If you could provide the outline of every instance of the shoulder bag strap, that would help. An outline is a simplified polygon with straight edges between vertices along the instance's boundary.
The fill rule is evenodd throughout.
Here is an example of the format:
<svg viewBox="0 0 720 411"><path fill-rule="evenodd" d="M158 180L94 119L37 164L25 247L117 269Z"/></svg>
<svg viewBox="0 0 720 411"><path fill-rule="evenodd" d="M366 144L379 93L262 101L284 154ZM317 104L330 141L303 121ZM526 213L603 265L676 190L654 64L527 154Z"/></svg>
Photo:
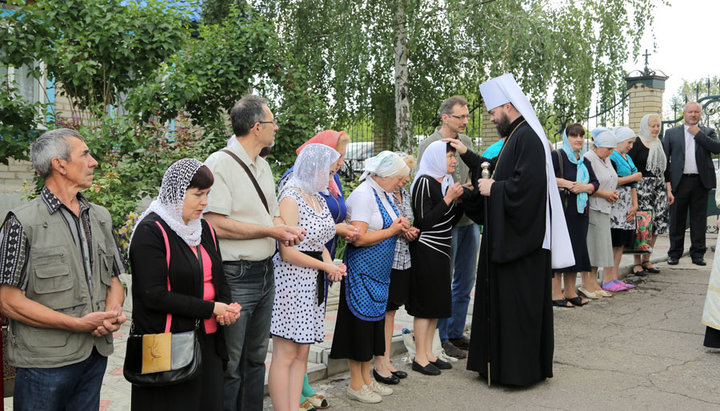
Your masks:
<svg viewBox="0 0 720 411"><path fill-rule="evenodd" d="M169 240L166 232L162 225L159 221L155 221L159 227L163 235L165 245L166 255L166 260L168 269L167 286L169 292L171 289L169 276L170 260L171 255L170 254ZM172 317L172 313L168 313L166 317L165 333L170 332Z"/></svg>
<svg viewBox="0 0 720 411"><path fill-rule="evenodd" d="M562 150L555 150L556 154L557 152L558 158L559 168L560 174L559 178L564 178L563 165L564 161L562 153Z"/></svg>
<svg viewBox="0 0 720 411"><path fill-rule="evenodd" d="M269 213L269 207L266 199L257 181L246 164L235 154L231 151L227 149L223 149L219 150L229 155L244 169L254 186L267 212Z"/></svg>
<svg viewBox="0 0 720 411"><path fill-rule="evenodd" d="M217 245L216 235L214 229L210 223L206 221L208 226L210 230L214 243L216 250L218 249L218 243Z"/></svg>

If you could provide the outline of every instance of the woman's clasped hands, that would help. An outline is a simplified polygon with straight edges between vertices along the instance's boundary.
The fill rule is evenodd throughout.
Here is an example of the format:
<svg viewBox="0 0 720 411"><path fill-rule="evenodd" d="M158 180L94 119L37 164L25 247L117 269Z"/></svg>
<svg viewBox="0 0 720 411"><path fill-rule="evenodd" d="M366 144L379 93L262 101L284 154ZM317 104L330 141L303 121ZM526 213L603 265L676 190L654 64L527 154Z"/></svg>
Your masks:
<svg viewBox="0 0 720 411"><path fill-rule="evenodd" d="M333 263L329 263L324 271L326 272L329 280L335 282L340 280L347 275L347 268L345 264L336 265Z"/></svg>
<svg viewBox="0 0 720 411"><path fill-rule="evenodd" d="M214 308L213 313L218 324L221 325L230 325L234 323L239 318L240 312L242 308L239 304L235 302L230 304L226 304L221 302L214 302Z"/></svg>

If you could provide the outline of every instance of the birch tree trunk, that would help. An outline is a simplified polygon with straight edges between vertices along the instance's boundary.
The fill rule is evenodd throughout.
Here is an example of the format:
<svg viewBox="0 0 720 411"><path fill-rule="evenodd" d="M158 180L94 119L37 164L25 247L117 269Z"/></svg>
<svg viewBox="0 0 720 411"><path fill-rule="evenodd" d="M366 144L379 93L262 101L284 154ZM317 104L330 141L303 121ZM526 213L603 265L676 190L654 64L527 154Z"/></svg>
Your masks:
<svg viewBox="0 0 720 411"><path fill-rule="evenodd" d="M396 137L395 148L401 150L405 149L410 145L411 141L410 109L409 92L409 77L407 63L408 54L407 37L407 19L404 0L398 0L394 16L394 23L395 38L394 47L395 69L394 75L395 79L395 99Z"/></svg>

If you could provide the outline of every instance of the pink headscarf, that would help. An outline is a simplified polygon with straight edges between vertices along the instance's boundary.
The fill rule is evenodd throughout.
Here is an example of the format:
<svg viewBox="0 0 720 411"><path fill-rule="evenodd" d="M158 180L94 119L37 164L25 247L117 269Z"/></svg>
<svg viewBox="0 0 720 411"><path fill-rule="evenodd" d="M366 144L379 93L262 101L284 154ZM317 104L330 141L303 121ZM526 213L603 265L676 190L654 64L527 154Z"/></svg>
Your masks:
<svg viewBox="0 0 720 411"><path fill-rule="evenodd" d="M313 137L296 149L296 153L299 154L305 146L316 143L326 145L336 150L340 137L344 134L346 134L345 131L324 130ZM329 190L332 195L337 198L340 194L339 188L332 177L329 182Z"/></svg>

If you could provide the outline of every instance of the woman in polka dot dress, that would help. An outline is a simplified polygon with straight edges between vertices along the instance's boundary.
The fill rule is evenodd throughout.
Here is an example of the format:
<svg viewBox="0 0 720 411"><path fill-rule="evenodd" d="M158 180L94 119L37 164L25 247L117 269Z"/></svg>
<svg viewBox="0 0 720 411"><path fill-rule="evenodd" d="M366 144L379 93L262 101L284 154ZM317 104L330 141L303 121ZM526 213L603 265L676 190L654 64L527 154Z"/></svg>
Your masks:
<svg viewBox="0 0 720 411"><path fill-rule="evenodd" d="M300 153L295 163L293 176L284 187L279 197L280 215L288 225L298 225L307 231L303 241L295 247L279 246L279 253L274 257L275 293L270 331L273 339L273 355L269 373L268 382L274 409L279 410L298 409L310 344L322 341L324 334L323 325L325 310L324 286L326 273L331 281L340 280L345 274L345 266L335 266L325 245L335 234L335 224L324 198L317 193L328 186L331 165L338 161L339 153L330 147L320 144L310 144Z"/></svg>

